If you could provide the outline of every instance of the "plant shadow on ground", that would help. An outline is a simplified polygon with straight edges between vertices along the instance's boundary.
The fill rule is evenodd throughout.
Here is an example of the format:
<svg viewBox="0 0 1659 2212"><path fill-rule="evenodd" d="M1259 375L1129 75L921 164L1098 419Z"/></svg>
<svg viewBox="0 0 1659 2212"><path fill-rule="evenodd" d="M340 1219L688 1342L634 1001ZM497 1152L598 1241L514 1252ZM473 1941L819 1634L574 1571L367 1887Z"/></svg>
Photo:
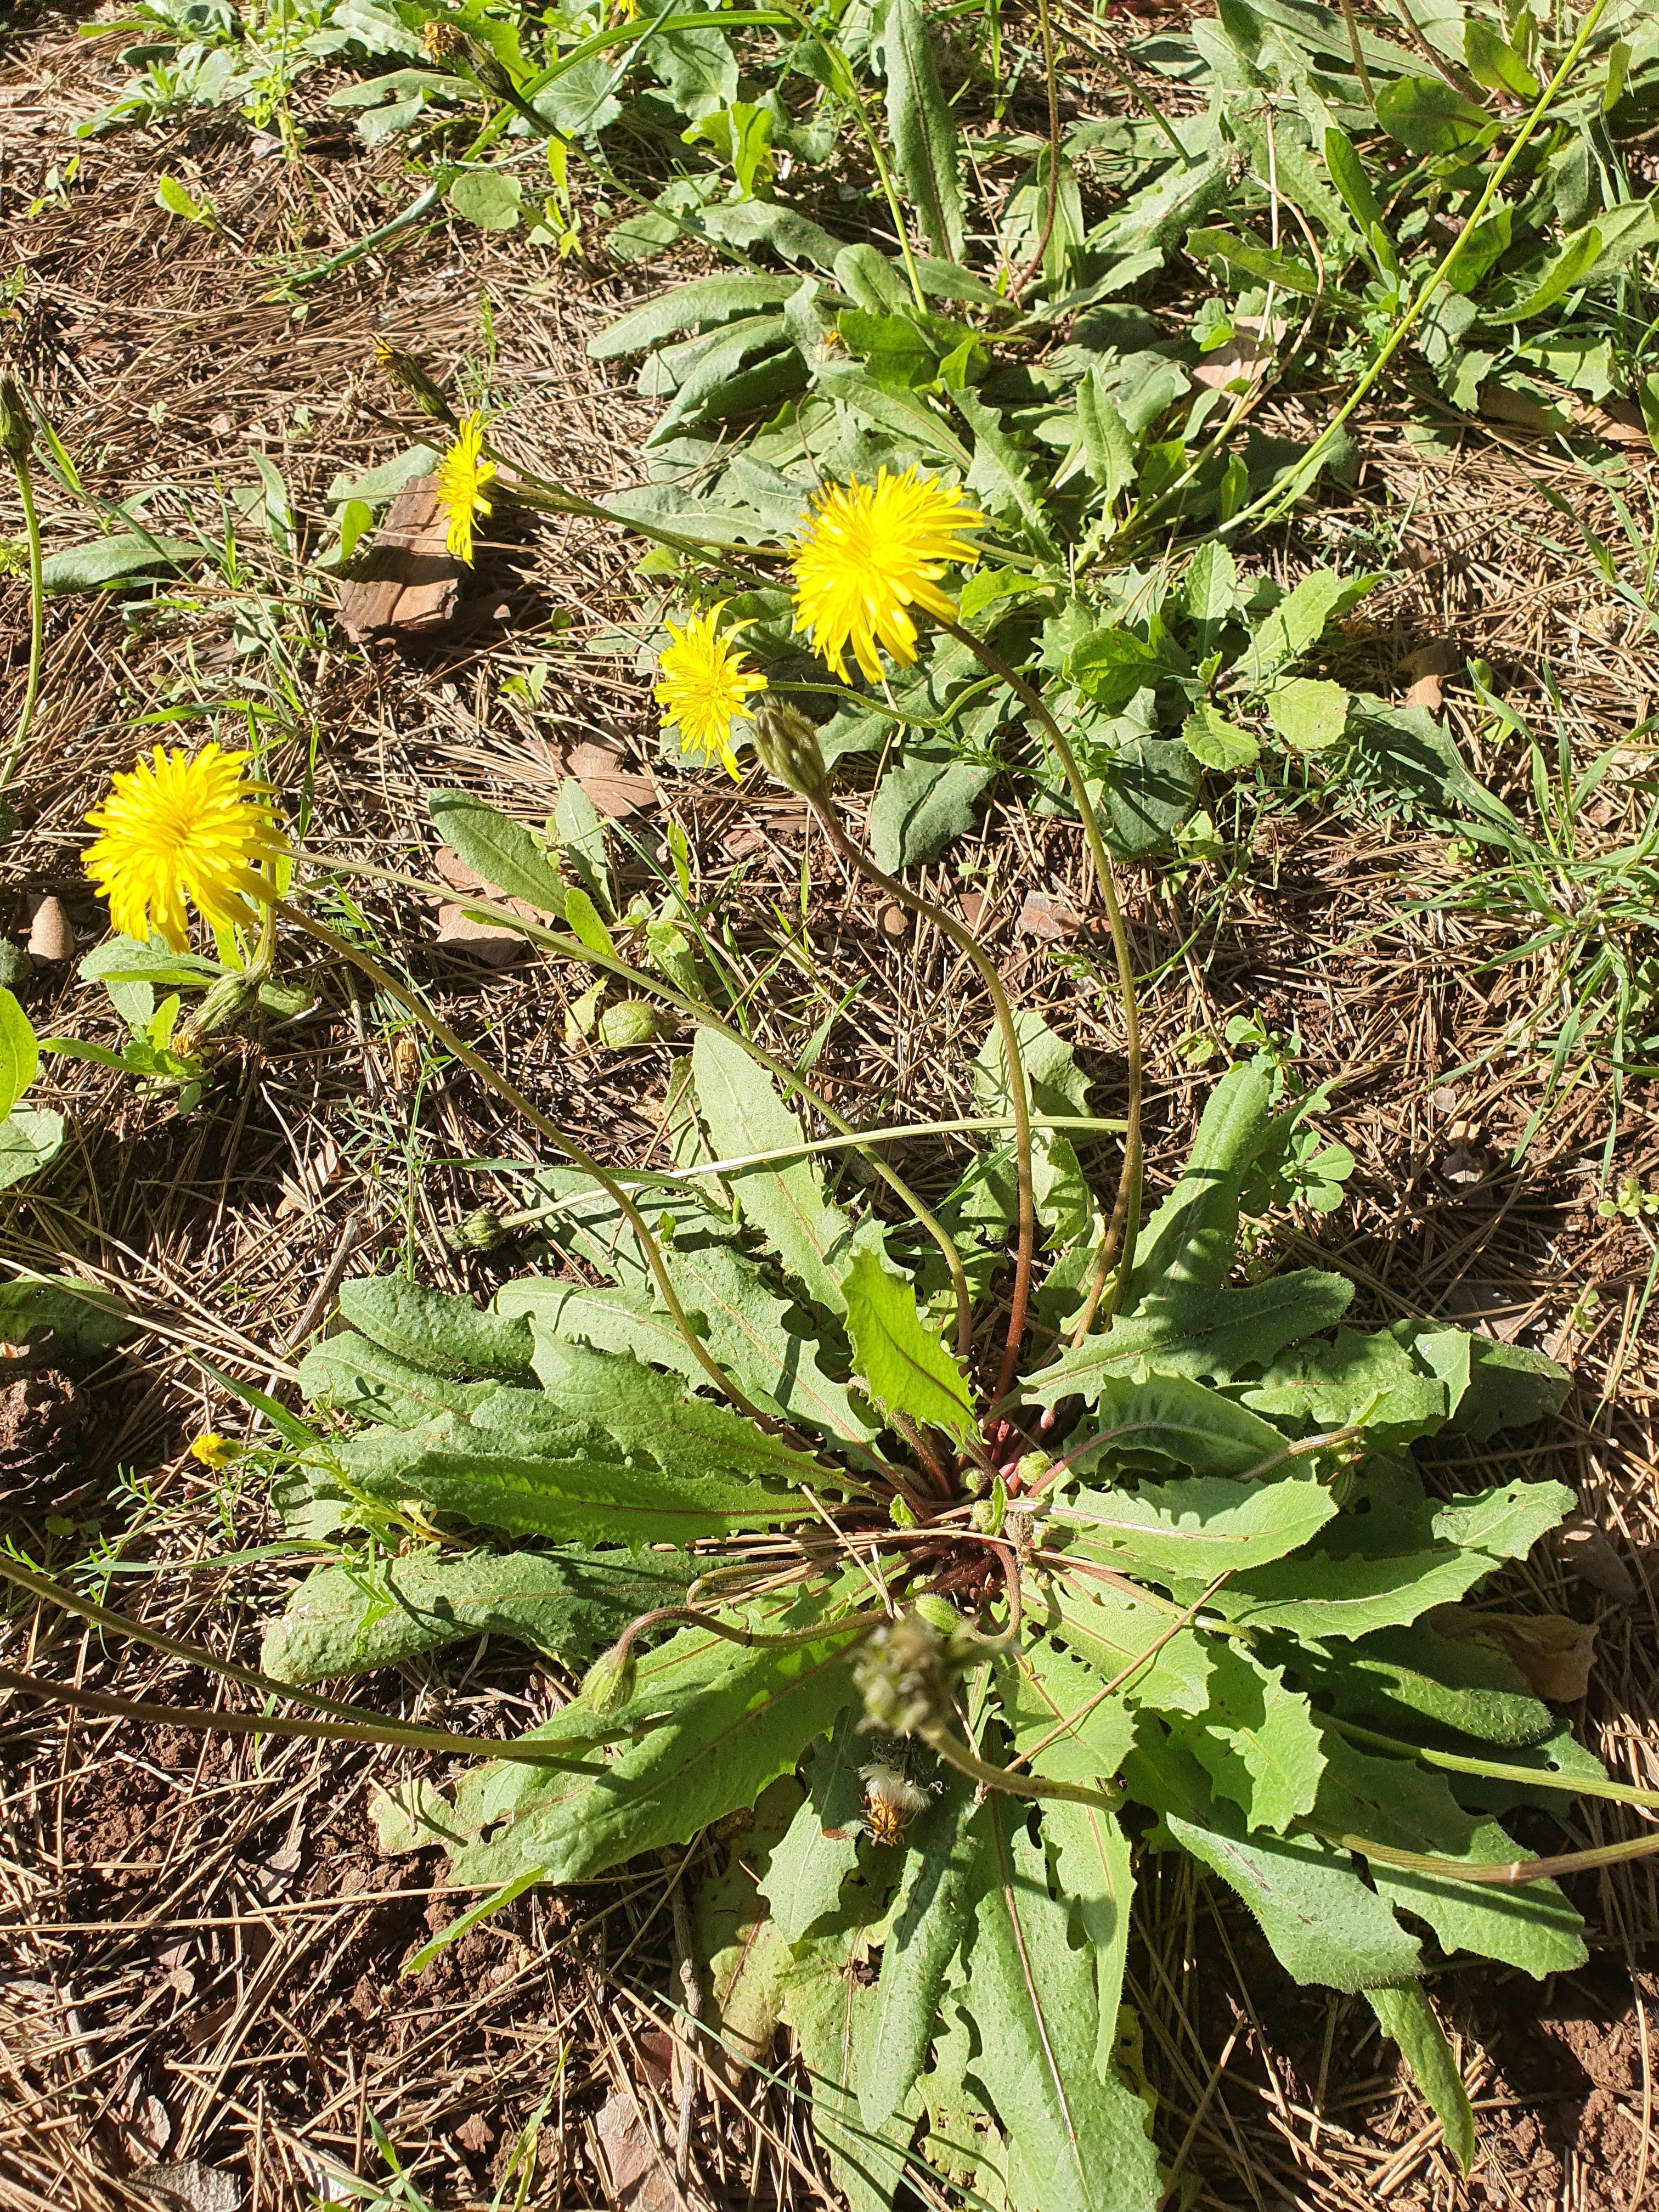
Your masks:
<svg viewBox="0 0 1659 2212"><path fill-rule="evenodd" d="M283 2212L326 2191L325 2160L367 2174L378 2121L436 2205L484 2204L545 2096L532 2203L599 2202L625 2138L674 2143L679 2096L665 2035L676 1975L671 1867L634 1867L571 1898L529 1894L405 1981L398 1966L459 1909L433 1852L388 1858L368 1820L368 1785L398 1765L337 1746L250 1745L40 1714L15 1701L3 1715L0 2206L155 2207L133 2174L198 2159ZM1526 1456L1570 1483L1632 1588L1565 1545L1511 1573L1503 1589L1598 1629L1595 1670L1573 1717L1616 1776L1647 1781L1656 1737L1651 1405L1659 1347L1642 1295L1654 1253L1643 1226L1595 1212L1606 1100L1591 1083L1556 1111L1519 1168L1508 1163L1537 1095L1505 1060L1447 1083L1501 1033L1510 1001L1478 970L1508 939L1490 917L1402 915L1456 867L1441 839L1287 793L1240 805L1245 851L1224 899L1219 871L1133 879L1131 918L1142 969L1168 971L1148 1011L1155 1185L1182 1157L1218 1061L1194 1052L1241 1013L1300 1039L1309 1077L1343 1079L1328 1126L1357 1156L1347 1206L1278 1233L1352 1267L1372 1318L1438 1312L1544 1346L1575 1369L1577 1397ZM482 1294L534 1247L460 1261L441 1231L480 1201L514 1204L522 1187L464 1163L526 1157L523 1135L332 975L316 1017L239 1050L189 1119L88 1067L65 1070L56 1095L88 1133L40 1185L9 1200L9 1255L45 1267L69 1254L170 1328L82 1382L94 1411L73 1458L10 1468L0 1510L57 1571L95 1554L108 1600L230 1652L290 1585L294 1568L264 1499L207 1475L185 1448L227 1410L200 1358L281 1390L298 1324L360 1211L369 1219L356 1268L410 1255L426 1280ZM585 491L630 481L650 409L583 358L580 346L635 284L441 230L320 292L303 322L256 297L255 255L349 243L398 165L337 148L323 110L306 195L278 162L251 167L240 134L191 122L99 143L82 185L21 233L39 308L18 349L58 428L121 495L136 477L198 487L255 446L276 459L314 515L328 482L398 449L358 369L380 328L446 362L476 349L479 290L492 300L515 437ZM1239 1910L1170 1861L1152 1882L1130 1970L1163 2148L1223 2205L1635 2208L1654 2185L1648 2154L1658 1905L1650 1861L1577 1882L1593 1962L1552 1984L1463 1971L1437 1987L1474 2072L1484 2162L1461 2184L1360 2002L1293 1990ZM840 879L799 809L659 764L646 685L581 648L626 613L629 549L586 523L541 522L504 546L490 579L512 615L457 644L309 654L281 769L298 781L316 738L313 814L343 848L430 857L422 788L459 781L527 817L548 811L578 744L655 788L638 817L643 872L674 818L756 966L811 884L802 936L827 975L864 988L820 1068L846 1111L963 1110L983 1011L937 942L902 934ZM1539 547L1558 525L1534 488L1558 465L1519 440L1428 458L1380 416L1352 508L1325 508L1319 530L1397 519L1407 570L1339 645L1346 678L1398 696L1437 642L1531 684L1547 660L1589 750L1622 729L1644 671L1628 637L1583 618L1599 605L1583 568ZM108 600L70 598L51 608L47 694L23 840L6 854L13 935L41 896L63 897L84 950L104 927L79 878L80 815L134 747L132 718L174 684L280 685L212 608L127 626ZM612 1158L657 1144L672 1050L571 1050L558 969L477 969L434 948L433 908L378 890L362 902L371 925L566 1125ZM1027 890L1082 898L1079 841L998 793L931 888L980 917L1013 994L1065 1023L1108 1115L1121 1108L1120 1049L1105 990L1077 994L1076 951L1021 928ZM695 2169L714 2203L802 2206L831 2195L789 2087L709 2073L698 2085ZM562 1685L514 1647L474 1644L357 1687L386 1711L489 1734L539 1718ZM74 148L65 126L106 98L110 58L54 12L13 34L0 143L33 173ZM5 1655L134 1697L210 1703L210 1683L46 1614L9 1622ZM30 1008L40 1028L112 1036L100 992L45 965ZM243 246L191 232L153 206L156 177L191 161ZM1449 680L1447 722L1500 791L1517 772ZM1626 1107L1616 1160L1645 1184L1659 1158L1644 1114ZM797 1048L823 1011L805 990L773 1018ZM1322 550L1305 537L1279 553L1287 575ZM223 1569L216 1557L265 1543L278 1555ZM1588 1808L1573 1845L1618 1832ZM500 687L544 669L534 706ZM741 1826L697 1850L742 1850ZM1 585L9 639L23 599Z"/></svg>

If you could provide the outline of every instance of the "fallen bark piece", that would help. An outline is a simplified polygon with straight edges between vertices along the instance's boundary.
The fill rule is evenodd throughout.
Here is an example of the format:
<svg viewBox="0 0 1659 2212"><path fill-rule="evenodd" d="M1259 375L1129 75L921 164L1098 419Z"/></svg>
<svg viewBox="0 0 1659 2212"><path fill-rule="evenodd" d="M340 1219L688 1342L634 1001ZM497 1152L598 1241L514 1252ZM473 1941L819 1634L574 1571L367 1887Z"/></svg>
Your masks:
<svg viewBox="0 0 1659 2212"><path fill-rule="evenodd" d="M341 626L356 641L387 635L428 635L447 628L459 611L464 567L446 548L447 524L437 503L435 477L427 475L412 480L396 495L357 577L343 581L338 610Z"/></svg>
<svg viewBox="0 0 1659 2212"><path fill-rule="evenodd" d="M460 905L447 904L439 908L436 941L492 967L504 967L521 957L528 951L526 939L512 930L471 918Z"/></svg>

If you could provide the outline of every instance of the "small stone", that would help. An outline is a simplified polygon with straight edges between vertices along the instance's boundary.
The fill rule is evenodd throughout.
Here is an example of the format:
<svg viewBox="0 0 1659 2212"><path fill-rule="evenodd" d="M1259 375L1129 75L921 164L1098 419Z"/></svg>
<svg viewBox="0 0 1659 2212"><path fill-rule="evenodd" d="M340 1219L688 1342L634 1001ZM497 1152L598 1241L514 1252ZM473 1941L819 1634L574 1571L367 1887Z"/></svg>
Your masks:
<svg viewBox="0 0 1659 2212"><path fill-rule="evenodd" d="M882 906L878 914L878 928L882 935L895 941L902 940L908 934L911 924L910 917L903 907L896 901L889 901Z"/></svg>
<svg viewBox="0 0 1659 2212"><path fill-rule="evenodd" d="M53 963L64 963L73 958L76 948L75 933L62 902L54 896L43 897L33 917L27 950L32 958Z"/></svg>

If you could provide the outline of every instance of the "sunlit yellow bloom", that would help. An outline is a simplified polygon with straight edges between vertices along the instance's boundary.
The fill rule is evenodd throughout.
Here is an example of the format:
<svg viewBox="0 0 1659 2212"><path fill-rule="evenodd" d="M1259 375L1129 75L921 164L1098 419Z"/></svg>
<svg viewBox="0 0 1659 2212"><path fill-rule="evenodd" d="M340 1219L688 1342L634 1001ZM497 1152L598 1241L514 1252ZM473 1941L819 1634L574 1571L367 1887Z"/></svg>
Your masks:
<svg viewBox="0 0 1659 2212"><path fill-rule="evenodd" d="M112 925L123 934L143 941L155 929L177 951L187 949L187 900L216 927L246 927L251 919L247 901L270 893L270 878L254 873L257 863L271 860L286 849L269 806L270 787L243 777L247 752L225 752L210 742L191 758L181 749L154 748L153 763L140 758L132 771L113 775L109 797L84 818L101 833L84 855L84 866L100 893L107 899Z"/></svg>
<svg viewBox="0 0 1659 2212"><path fill-rule="evenodd" d="M665 725L679 728L683 752L697 749L717 757L735 781L740 775L731 737L732 720L747 713L749 696L767 690L766 677L749 668L720 626L723 603L678 625L671 621L665 624L671 641L659 656L656 695Z"/></svg>
<svg viewBox="0 0 1659 2212"><path fill-rule="evenodd" d="M916 625L908 610L914 605L945 622L955 619L956 605L937 586L950 564L974 564L979 551L960 532L982 527L987 518L967 503L962 491L920 475L915 466L898 477L882 468L873 487L856 481L828 489L811 505L795 550L796 629L810 634L813 646L843 681L848 680L844 653L849 643L860 669L873 683L883 677L878 643L902 665L915 660Z"/></svg>
<svg viewBox="0 0 1659 2212"><path fill-rule="evenodd" d="M240 1456L242 1447L233 1440L210 1431L198 1436L189 1447L191 1455L213 1472L222 1472Z"/></svg>
<svg viewBox="0 0 1659 2212"><path fill-rule="evenodd" d="M477 516L489 517L493 507L483 490L497 475L495 464L483 457L483 418L474 411L460 417L455 439L443 458L437 471L437 501L447 520L447 547L453 557L470 565L473 558L473 526Z"/></svg>

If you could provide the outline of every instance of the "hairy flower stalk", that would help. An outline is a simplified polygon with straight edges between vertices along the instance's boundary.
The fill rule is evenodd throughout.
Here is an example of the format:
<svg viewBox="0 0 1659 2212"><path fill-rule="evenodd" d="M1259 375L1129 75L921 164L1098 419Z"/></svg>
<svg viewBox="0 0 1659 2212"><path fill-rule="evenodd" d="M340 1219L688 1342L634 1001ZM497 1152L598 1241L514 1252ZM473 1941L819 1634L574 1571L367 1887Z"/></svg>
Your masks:
<svg viewBox="0 0 1659 2212"><path fill-rule="evenodd" d="M939 586L951 565L972 566L980 554L965 532L982 527L986 520L957 488L945 486L912 467L899 476L882 468L874 486L857 482L830 488L810 507L793 555L797 630L809 635L814 648L843 681L848 680L845 656L849 646L861 673L873 684L884 676L878 647L902 665L915 662L918 634L913 607L945 623L956 619L957 606Z"/></svg>
<svg viewBox="0 0 1659 2212"><path fill-rule="evenodd" d="M287 849L270 806L270 787L244 776L246 751L227 752L210 742L194 756L155 746L151 761L113 775L110 795L84 818L101 833L83 855L86 871L109 905L112 923L119 933L143 942L156 931L176 951L188 949L188 906L194 906L216 929L246 928L272 888L268 869Z"/></svg>

